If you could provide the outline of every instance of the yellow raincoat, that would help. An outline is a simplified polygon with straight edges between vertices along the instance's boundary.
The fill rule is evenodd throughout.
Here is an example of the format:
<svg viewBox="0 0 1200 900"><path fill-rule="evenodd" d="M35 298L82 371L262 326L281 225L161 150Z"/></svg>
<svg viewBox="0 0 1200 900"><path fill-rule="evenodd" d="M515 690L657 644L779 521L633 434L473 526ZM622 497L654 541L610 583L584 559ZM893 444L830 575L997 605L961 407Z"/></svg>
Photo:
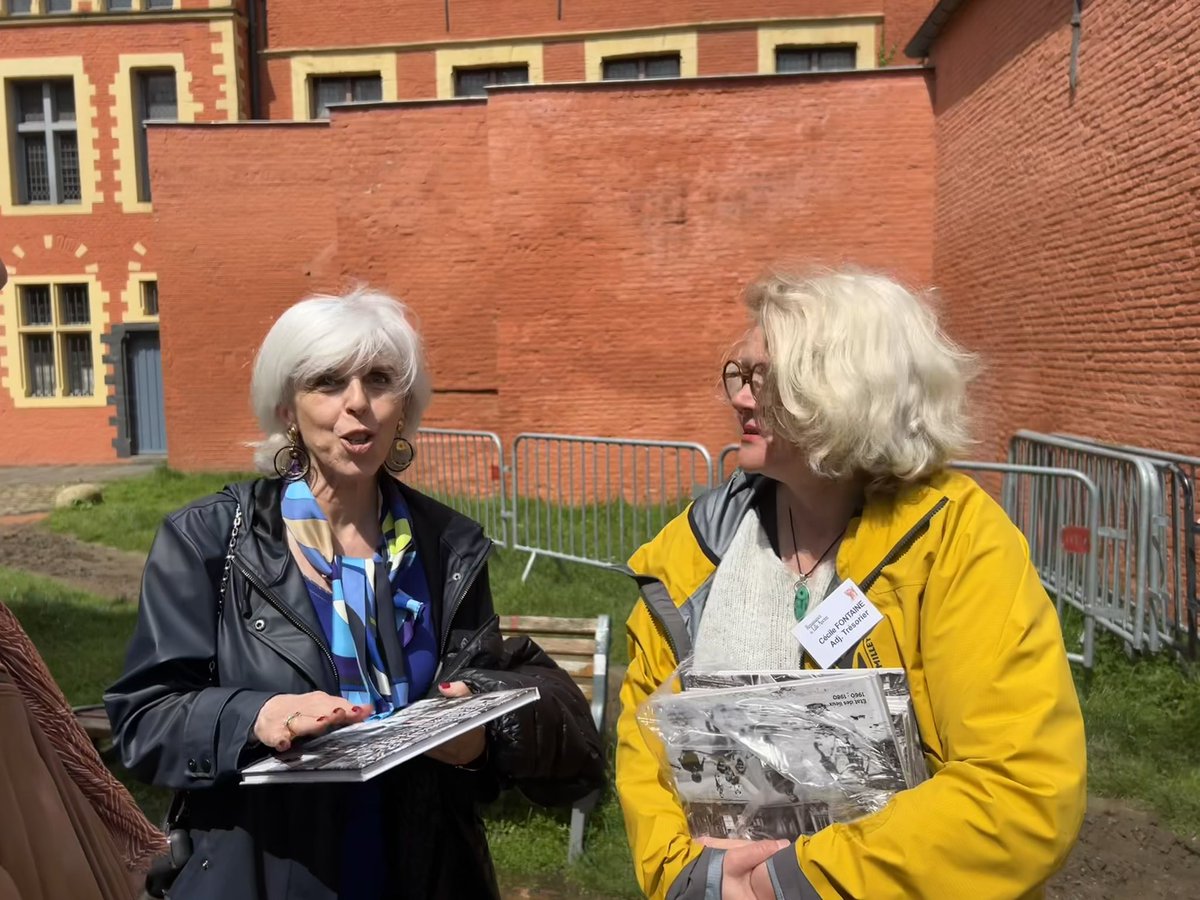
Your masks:
<svg viewBox="0 0 1200 900"><path fill-rule="evenodd" d="M839 664L857 667L903 667L907 672L931 779L897 795L877 814L801 837L768 862L780 898L921 898L985 900L1041 897L1043 883L1064 862L1081 825L1086 800L1084 728L1057 617L1032 563L1024 539L999 506L974 481L960 474L946 473L889 497L874 498L850 525L836 558L837 579L852 578L885 617ZM651 898L719 898L721 854L692 842L684 815L638 728L635 710L689 653L715 568L756 493L774 482L738 473L730 482L699 499L629 560L643 593L626 624L631 660L621 693L622 710L618 725L617 784L639 883Z"/></svg>

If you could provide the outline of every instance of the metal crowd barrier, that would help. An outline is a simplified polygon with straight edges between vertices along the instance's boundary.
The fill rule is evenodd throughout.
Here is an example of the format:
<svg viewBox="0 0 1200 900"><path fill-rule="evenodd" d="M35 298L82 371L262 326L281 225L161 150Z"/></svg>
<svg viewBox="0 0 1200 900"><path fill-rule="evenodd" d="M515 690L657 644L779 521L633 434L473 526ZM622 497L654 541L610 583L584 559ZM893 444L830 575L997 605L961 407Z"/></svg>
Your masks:
<svg viewBox="0 0 1200 900"><path fill-rule="evenodd" d="M1157 511L1163 510L1159 479L1152 465L1145 459L1098 446L1031 431L1020 431L1010 440L1009 463L1079 470L1090 478L1099 488L1099 520L1096 538L1098 559L1097 586L1093 611L1098 624L1127 641L1133 650L1159 650L1165 635L1163 626L1167 610L1166 591L1151 560L1151 545ZM1003 503L1007 510L1016 502L1007 483Z"/></svg>
<svg viewBox="0 0 1200 900"><path fill-rule="evenodd" d="M739 444L729 444L721 449L714 474L714 484L719 484L729 479L737 468L736 456L740 446Z"/></svg>
<svg viewBox="0 0 1200 900"><path fill-rule="evenodd" d="M1060 433L1062 438L1145 458L1155 469L1165 506L1156 520L1157 527L1152 534L1151 556L1167 592L1167 621L1176 634L1185 634L1190 656L1195 657L1197 648L1197 619L1200 614L1200 599L1197 595L1197 545L1200 541L1200 520L1197 516L1196 497L1196 477L1200 467L1200 458L1134 446L1109 444L1090 438Z"/></svg>
<svg viewBox="0 0 1200 900"><path fill-rule="evenodd" d="M1003 474L1004 510L1026 538L1031 558L1044 587L1055 598L1060 621L1069 605L1084 616L1080 652L1068 651L1068 659L1091 670L1094 662L1095 602L1097 597L1100 495L1097 484L1086 475L1073 469L990 462L962 461L951 464L956 469L971 472L993 472Z"/></svg>
<svg viewBox="0 0 1200 900"><path fill-rule="evenodd" d="M696 495L712 486L712 461L707 449L698 444L551 434L526 433L518 435L513 443L511 509L515 549L531 553L522 578L526 578L538 556L602 566L621 564L640 546L651 538Z"/></svg>
<svg viewBox="0 0 1200 900"><path fill-rule="evenodd" d="M414 444L415 454L413 463L401 476L405 482L481 523L487 535L501 546L511 546L506 505L507 496L507 472L503 447L499 437L493 432L430 428L421 428Z"/></svg>

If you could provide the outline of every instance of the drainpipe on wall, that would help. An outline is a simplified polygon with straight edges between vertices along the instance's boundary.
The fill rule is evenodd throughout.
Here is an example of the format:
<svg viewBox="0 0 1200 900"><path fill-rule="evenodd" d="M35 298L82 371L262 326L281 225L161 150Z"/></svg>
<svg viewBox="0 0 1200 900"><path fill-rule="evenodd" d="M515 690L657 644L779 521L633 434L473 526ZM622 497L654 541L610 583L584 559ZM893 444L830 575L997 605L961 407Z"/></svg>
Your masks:
<svg viewBox="0 0 1200 900"><path fill-rule="evenodd" d="M250 118L256 120L261 118L260 58L259 54L260 48L259 32L260 28L259 13L259 6L260 2L265 4L265 0L247 0L247 41L250 50L249 69Z"/></svg>

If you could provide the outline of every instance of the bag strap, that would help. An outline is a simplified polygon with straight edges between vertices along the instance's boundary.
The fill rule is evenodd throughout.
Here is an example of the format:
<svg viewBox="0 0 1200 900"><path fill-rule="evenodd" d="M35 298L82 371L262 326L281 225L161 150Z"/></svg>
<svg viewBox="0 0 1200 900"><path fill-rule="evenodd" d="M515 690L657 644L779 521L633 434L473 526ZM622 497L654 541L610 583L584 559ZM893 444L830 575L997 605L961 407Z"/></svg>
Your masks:
<svg viewBox="0 0 1200 900"><path fill-rule="evenodd" d="M233 555L242 524L242 508L239 501L236 507L229 539L219 591L217 612L219 621L222 615L225 598L227 593ZM162 831L169 836L176 828L186 809L187 791L175 791L163 821ZM215 679L215 659L209 663L210 675ZM176 850L173 846L169 855L175 854ZM182 865L175 867L175 875Z"/></svg>
<svg viewBox="0 0 1200 900"><path fill-rule="evenodd" d="M231 529L227 552L225 559L224 568L219 590L218 605L218 621L222 615L224 603L227 592L233 556L242 522L242 508L240 502L236 506L235 515Z"/></svg>

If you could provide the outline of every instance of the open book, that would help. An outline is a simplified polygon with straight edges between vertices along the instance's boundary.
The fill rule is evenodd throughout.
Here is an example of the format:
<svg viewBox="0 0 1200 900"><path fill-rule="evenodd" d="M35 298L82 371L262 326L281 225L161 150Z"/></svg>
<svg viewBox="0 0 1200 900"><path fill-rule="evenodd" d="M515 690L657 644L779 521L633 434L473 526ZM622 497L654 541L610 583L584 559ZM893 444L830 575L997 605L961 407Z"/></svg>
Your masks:
<svg viewBox="0 0 1200 900"><path fill-rule="evenodd" d="M266 758L241 770L241 783L247 785L298 782L363 782L507 713L537 700L540 696L536 687L479 694L463 698L436 698L419 701L382 719L364 721L295 745L287 752Z"/></svg>

